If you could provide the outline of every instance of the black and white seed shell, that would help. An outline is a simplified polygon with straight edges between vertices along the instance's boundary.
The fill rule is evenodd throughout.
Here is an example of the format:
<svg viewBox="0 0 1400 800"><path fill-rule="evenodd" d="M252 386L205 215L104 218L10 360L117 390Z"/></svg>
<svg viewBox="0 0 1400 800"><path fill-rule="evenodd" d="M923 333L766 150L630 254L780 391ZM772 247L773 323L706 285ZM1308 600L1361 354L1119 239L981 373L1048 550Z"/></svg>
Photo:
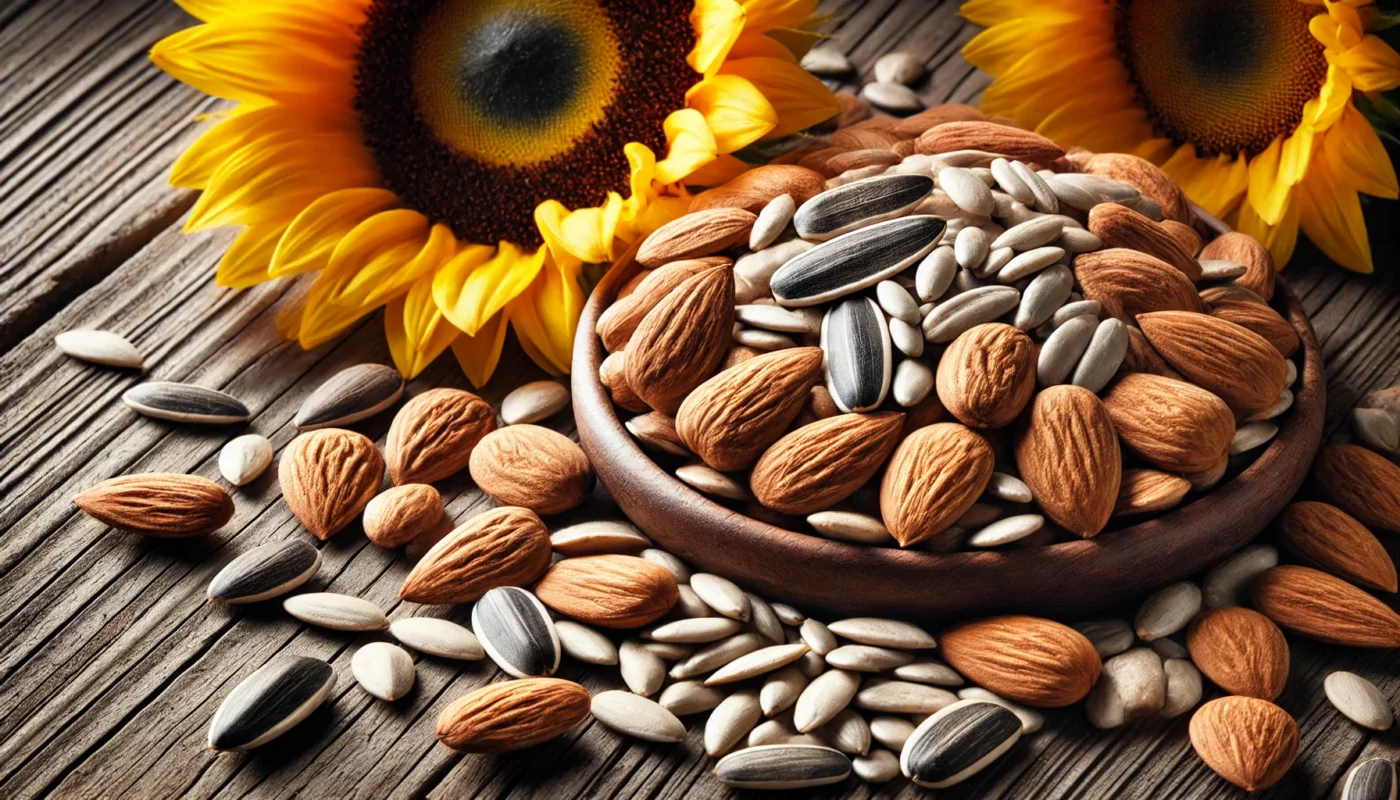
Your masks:
<svg viewBox="0 0 1400 800"><path fill-rule="evenodd" d="M936 246L946 228L946 222L931 216L918 215L904 217L870 225L836 237L790 259L774 273L770 282L770 290L778 304L787 307L806 307L820 304L861 290L897 274L924 257Z"/></svg>
<svg viewBox="0 0 1400 800"><path fill-rule="evenodd" d="M146 416L173 421L208 424L226 424L245 421L251 417L248 407L232 396L220 391L192 385L173 382L154 381L140 384L129 389L123 394L122 399L127 406Z"/></svg>
<svg viewBox="0 0 1400 800"><path fill-rule="evenodd" d="M772 790L785 790L809 788L837 783L845 779L851 773L851 763L848 756L832 748L816 745L763 745L751 747L728 754L719 761L714 770L716 777L725 784L737 788Z"/></svg>
<svg viewBox="0 0 1400 800"><path fill-rule="evenodd" d="M883 313L874 300L862 297L844 299L828 311L823 321L821 343L825 356L827 385L834 401L843 412L872 410L882 403L890 387L892 368L891 342Z"/></svg>
<svg viewBox="0 0 1400 800"><path fill-rule="evenodd" d="M1340 800L1397 800L1397 777L1395 763L1386 758L1372 758L1353 767L1346 778Z"/></svg>
<svg viewBox="0 0 1400 800"><path fill-rule="evenodd" d="M497 587L489 591L476 602L472 612L472 628L487 654L503 670L517 678L549 676L558 668L561 656L561 642L545 607L531 592L515 587Z"/></svg>
<svg viewBox="0 0 1400 800"><path fill-rule="evenodd" d="M814 240L828 239L869 224L902 216L913 208L934 189L934 181L930 176L918 174L878 176L845 184L823 192L811 198L798 209L793 219L796 231L803 239Z"/></svg>
<svg viewBox="0 0 1400 800"><path fill-rule="evenodd" d="M919 725L907 740L901 754L900 763L902 773L918 785L930 788L942 788L954 785L976 774L1011 748L1022 735L1022 723L1016 715L1002 706L982 700L971 699L955 702L932 715Z"/></svg>
<svg viewBox="0 0 1400 800"><path fill-rule="evenodd" d="M404 383L402 377L396 369L382 364L360 364L342 370L322 383L302 404L293 421L297 429L306 430L347 425L367 418L389 407L403 395Z"/></svg>
<svg viewBox="0 0 1400 800"><path fill-rule="evenodd" d="M263 544L240 555L231 561L214 577L208 588L208 596L212 600L234 604L252 603L280 596L302 585L316 573L321 561L321 551L302 540L288 540Z"/></svg>
<svg viewBox="0 0 1400 800"><path fill-rule="evenodd" d="M306 718L327 699L335 683L334 669L326 662L308 657L284 655L277 657L242 680L223 701L214 716L209 730L208 743L212 749L220 751L239 751L258 747L281 735Z"/></svg>

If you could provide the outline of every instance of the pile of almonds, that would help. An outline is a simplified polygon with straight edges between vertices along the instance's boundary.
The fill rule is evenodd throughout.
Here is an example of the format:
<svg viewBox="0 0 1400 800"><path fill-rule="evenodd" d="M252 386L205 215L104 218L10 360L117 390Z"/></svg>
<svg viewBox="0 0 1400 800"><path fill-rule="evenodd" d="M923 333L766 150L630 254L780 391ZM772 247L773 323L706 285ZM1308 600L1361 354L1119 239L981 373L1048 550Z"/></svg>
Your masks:
<svg viewBox="0 0 1400 800"><path fill-rule="evenodd" d="M873 117L837 130L827 148L791 155L797 163L764 166L694 198L690 213L650 233L635 254L641 269L621 286L595 327L608 354L598 372L633 435L679 478L705 494L781 526L854 542L947 552L961 549L1036 545L1083 537L1171 509L1239 468L1278 433L1276 418L1290 408L1300 337L1271 305L1276 273L1267 250L1246 234L1228 233L1205 244L1181 190L1159 169L1136 156L1067 153L1045 137L992 121L963 106L943 106L903 119Z"/></svg>

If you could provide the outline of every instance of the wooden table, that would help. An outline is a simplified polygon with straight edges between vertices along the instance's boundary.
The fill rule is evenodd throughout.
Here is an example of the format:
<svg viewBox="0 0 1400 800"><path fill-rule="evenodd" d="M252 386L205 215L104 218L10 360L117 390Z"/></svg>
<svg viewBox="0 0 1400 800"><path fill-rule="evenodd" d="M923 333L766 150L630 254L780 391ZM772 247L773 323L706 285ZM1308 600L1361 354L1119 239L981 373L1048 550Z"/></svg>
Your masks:
<svg viewBox="0 0 1400 800"><path fill-rule="evenodd" d="M204 602L207 581L235 554L264 541L305 535L282 503L272 474L237 492L234 521L205 541L155 541L113 531L78 512L69 498L103 478L138 471L178 471L216 477L217 450L232 434L255 430L283 447L296 433L289 420L318 382L351 363L389 361L378 315L333 344L308 352L278 339L272 323L287 290L278 284L239 292L214 287L213 268L231 237L224 233L184 236L180 224L194 197L165 183L171 161L202 127L194 117L219 105L161 74L145 58L153 41L192 22L168 0L11 0L0 12L0 474L0 797L396 796L711 797L730 793L710 776L697 728L681 746L650 746L622 739L592 723L548 745L501 758L460 756L434 743L434 722L445 704L498 675L488 662L459 668L435 658L423 661L413 695L392 705L369 699L349 678L349 655L368 639L309 629L272 608L229 609ZM1053 714L1045 730L949 797L1116 798L1238 796L1193 756L1183 719L1096 733L1075 710ZM1329 362L1329 434L1342 428L1346 411L1362 392L1400 379L1400 295L1396 275L1396 203L1371 207L1379 277L1350 276L1304 247L1286 274L1310 313ZM1400 733L1370 736L1340 717L1321 697L1321 679L1332 669L1355 669L1394 696L1400 688L1397 654L1326 649L1295 639L1293 673L1281 703L1300 720L1303 736L1299 764L1274 795L1312 797L1336 793L1340 775L1358 757L1396 754ZM828 2L840 45L866 73L877 55L900 48L927 56L932 78L920 88L926 102L972 100L987 82L958 56L972 34L949 1ZM213 709L240 678L280 650L331 660L340 678L332 702L294 733L250 755L214 755L203 743ZM188 381L229 390L255 410L253 421L232 431L171 425L137 416L118 400L141 376L66 359L52 344L54 334L81 326L128 334L148 356L148 378ZM413 612L395 601L407 562L354 532L330 540L316 587L365 596L400 617ZM508 388L539 375L513 345L485 396L496 403ZM443 485L452 515L464 519L487 502L463 479ZM455 363L444 356L408 389L466 385ZM854 797L921 794L903 781L877 789L852 781L831 793ZM614 672L568 666L563 673L596 691L619 683ZM383 416L358 427L381 442L389 420Z"/></svg>

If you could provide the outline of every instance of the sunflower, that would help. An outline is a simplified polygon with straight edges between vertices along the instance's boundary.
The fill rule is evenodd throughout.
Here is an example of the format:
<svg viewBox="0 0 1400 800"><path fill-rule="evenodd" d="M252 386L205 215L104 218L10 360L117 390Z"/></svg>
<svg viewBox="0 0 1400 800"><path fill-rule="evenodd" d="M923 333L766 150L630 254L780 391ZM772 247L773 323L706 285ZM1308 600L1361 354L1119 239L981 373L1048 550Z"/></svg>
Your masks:
<svg viewBox="0 0 1400 800"><path fill-rule="evenodd" d="M1352 270L1370 272L1372 263L1359 194L1396 198L1396 173L1377 132L1356 104L1394 108L1380 93L1400 87L1400 55L1372 31L1394 21L1382 17L1370 0L1044 0L972 0L961 8L965 18L986 28L963 51L969 61L995 77L982 99L983 108L1066 144L1097 151L1133 153L1160 165L1202 207L1267 244L1280 266L1292 255L1299 228L1333 260Z"/></svg>
<svg viewBox="0 0 1400 800"><path fill-rule="evenodd" d="M234 224L243 228L217 268L217 283L242 288L272 279L306 276L304 293L278 326L307 349L329 341L382 305L389 348L400 371L411 378L450 346L472 383L485 384L499 359L507 328L514 328L523 350L547 371L567 373L587 265L606 264L636 240L686 210L689 186L714 185L746 168L734 153L756 142L781 138L824 121L840 111L832 94L796 62L812 41L814 0L176 0L204 24L167 36L151 50L152 61L179 81L237 103L174 164L172 183L204 191L188 216L187 232Z"/></svg>

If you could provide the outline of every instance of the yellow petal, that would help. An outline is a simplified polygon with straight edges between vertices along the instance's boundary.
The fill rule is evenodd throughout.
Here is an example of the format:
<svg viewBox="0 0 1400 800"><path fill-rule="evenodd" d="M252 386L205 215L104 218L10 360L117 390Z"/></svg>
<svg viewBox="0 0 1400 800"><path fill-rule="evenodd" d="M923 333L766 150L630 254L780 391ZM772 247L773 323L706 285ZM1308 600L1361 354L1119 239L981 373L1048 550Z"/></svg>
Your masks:
<svg viewBox="0 0 1400 800"><path fill-rule="evenodd" d="M469 248L439 269L433 287L435 302L453 324L468 335L475 335L483 325L530 285L542 266L548 248L542 247L527 255L515 243L501 242L494 255L483 259L478 245Z"/></svg>
<svg viewBox="0 0 1400 800"><path fill-rule="evenodd" d="M246 228L239 236L220 261L216 275L216 285L238 288L246 288L269 279L268 268L273 252L287 226L273 223L265 225Z"/></svg>
<svg viewBox="0 0 1400 800"><path fill-rule="evenodd" d="M779 121L776 111L760 90L747 80L735 75L714 75L703 80L688 90L686 95L687 105L701 113L715 138L718 152L732 153L758 140L778 125Z"/></svg>
<svg viewBox="0 0 1400 800"><path fill-rule="evenodd" d="M802 28L814 16L819 0L742 0L743 9L746 15L745 30L761 32L776 28Z"/></svg>
<svg viewBox="0 0 1400 800"><path fill-rule="evenodd" d="M703 186L707 187L723 185L749 169L749 165L734 156L725 154L717 157L685 178L685 183L690 186Z"/></svg>
<svg viewBox="0 0 1400 800"><path fill-rule="evenodd" d="M558 258L593 263L611 260L613 242L623 208L623 199L615 192L610 192L603 207L585 208L570 212L556 201L547 201L536 208L535 220L550 249Z"/></svg>
<svg viewBox="0 0 1400 800"><path fill-rule="evenodd" d="M512 302L509 312L510 320L527 352L546 370L556 373L568 373L572 353L572 344L584 298L576 271L567 271L550 259L530 287Z"/></svg>
<svg viewBox="0 0 1400 800"><path fill-rule="evenodd" d="M773 28L764 32L763 36L774 41L783 46L793 58L799 60L806 55L815 44L828 37L814 30L786 28Z"/></svg>
<svg viewBox="0 0 1400 800"><path fill-rule="evenodd" d="M1253 158L1249 163L1248 203L1265 223L1271 225L1275 224L1281 219L1284 208L1289 198L1292 186L1279 176L1279 164L1284 148L1284 137L1280 137L1274 139L1270 146ZM1301 134L1295 134L1293 139L1298 139Z"/></svg>
<svg viewBox="0 0 1400 800"><path fill-rule="evenodd" d="M716 140L700 112L690 108L673 111L665 120L664 127L669 149L666 158L656 164L655 179L664 184L677 182L714 160L717 152Z"/></svg>
<svg viewBox="0 0 1400 800"><path fill-rule="evenodd" d="M1277 268L1281 269L1288 263L1295 248L1298 230L1298 216L1297 211L1299 204L1291 194L1279 223L1272 225L1264 222L1249 203L1242 204L1235 225L1236 229L1252 236L1268 248Z"/></svg>
<svg viewBox="0 0 1400 800"><path fill-rule="evenodd" d="M730 49L728 59L759 57L774 58L792 63L798 63L798 59L793 54L791 50L782 43L772 38L767 34L748 31L741 35Z"/></svg>
<svg viewBox="0 0 1400 800"><path fill-rule="evenodd" d="M307 137L339 133L347 134L353 131L356 123L351 115L313 114L280 106L250 108L245 104L222 118L221 122L203 133L177 160L172 168L170 181L173 185L203 189L220 166L243 147L253 144L276 144L294 137Z"/></svg>
<svg viewBox="0 0 1400 800"><path fill-rule="evenodd" d="M1059 41L1068 33L1082 31L1080 15L1042 13L1032 17L1012 20L986 28L964 46L961 54L971 64L994 75L999 75L1010 67L1030 50L1048 43Z"/></svg>
<svg viewBox="0 0 1400 800"><path fill-rule="evenodd" d="M744 29L745 14L743 8L733 0L697 0L690 16L691 25L696 32L696 44L687 57L687 63L697 72L707 76L714 74Z"/></svg>
<svg viewBox="0 0 1400 800"><path fill-rule="evenodd" d="M1369 121L1354 107L1348 106L1335 126L1325 134L1323 145L1329 163L1343 182L1366 194L1393 199L1400 193L1396 172L1384 145Z"/></svg>
<svg viewBox="0 0 1400 800"><path fill-rule="evenodd" d="M1355 88L1367 92L1386 91L1400 87L1400 55L1376 35L1366 35L1358 44L1332 57L1331 61L1347 71Z"/></svg>
<svg viewBox="0 0 1400 800"><path fill-rule="evenodd" d="M487 383L497 367L508 327L505 313L499 313L483 324L475 336L461 335L452 342L451 347L463 371L474 387L481 388Z"/></svg>
<svg viewBox="0 0 1400 800"><path fill-rule="evenodd" d="M245 0L176 0L177 5L201 21L210 22L243 14L256 13L261 7L255 3L250 3ZM283 8L296 7L308 7L332 14L355 23L363 22L364 12L369 3L364 0L279 0L279 6Z"/></svg>
<svg viewBox="0 0 1400 800"><path fill-rule="evenodd" d="M1193 144L1181 145L1173 156L1162 165L1162 169L1178 183L1190 199L1215 216L1222 217L1233 211L1247 192L1249 173L1246 158L1223 155L1197 159Z"/></svg>
<svg viewBox="0 0 1400 800"><path fill-rule="evenodd" d="M1372 257L1358 194L1355 189L1336 179L1325 150L1316 155L1307 177L1300 185L1299 198L1299 214L1303 231L1331 259L1350 270L1363 273L1372 272Z"/></svg>
<svg viewBox="0 0 1400 800"><path fill-rule="evenodd" d="M808 128L832 118L840 113L840 107L834 96L820 80L795 63L777 58L759 58L728 59L721 68L721 75L736 75L745 79L759 90L777 113L778 119L777 125L765 134L766 138L779 138Z"/></svg>
<svg viewBox="0 0 1400 800"><path fill-rule="evenodd" d="M272 277L283 277L324 268L336 246L350 231L367 219L398 204L398 197L391 191L375 188L353 188L333 192L316 199L295 217L278 246L273 258L270 273Z"/></svg>
<svg viewBox="0 0 1400 800"><path fill-rule="evenodd" d="M461 334L444 318L432 299L432 275L424 275L416 281L405 296L391 301L385 308L386 339L395 364L405 379L412 379L434 360Z"/></svg>

